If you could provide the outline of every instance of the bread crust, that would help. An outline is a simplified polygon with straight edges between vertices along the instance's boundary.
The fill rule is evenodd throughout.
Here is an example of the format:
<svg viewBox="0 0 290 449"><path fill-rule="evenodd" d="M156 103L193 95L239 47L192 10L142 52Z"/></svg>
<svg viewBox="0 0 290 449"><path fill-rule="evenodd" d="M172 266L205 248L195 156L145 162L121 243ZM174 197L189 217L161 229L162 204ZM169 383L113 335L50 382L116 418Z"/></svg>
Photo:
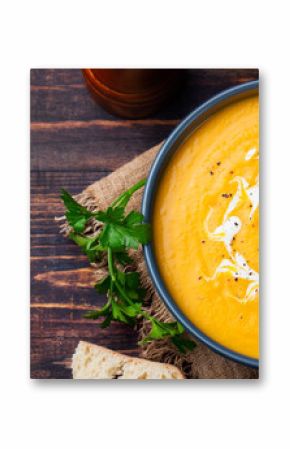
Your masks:
<svg viewBox="0 0 290 449"><path fill-rule="evenodd" d="M179 369L172 365L164 363L154 362L145 359L128 356L88 342L80 341L76 349L72 359L72 369L73 379L137 379L141 380L158 379L184 379L183 375Z"/></svg>

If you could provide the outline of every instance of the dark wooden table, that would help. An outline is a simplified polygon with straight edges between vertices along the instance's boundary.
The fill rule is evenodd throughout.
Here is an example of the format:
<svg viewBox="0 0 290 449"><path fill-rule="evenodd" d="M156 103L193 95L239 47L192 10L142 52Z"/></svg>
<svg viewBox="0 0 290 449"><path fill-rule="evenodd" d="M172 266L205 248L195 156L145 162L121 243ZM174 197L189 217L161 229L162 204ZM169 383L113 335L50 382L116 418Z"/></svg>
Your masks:
<svg viewBox="0 0 290 449"><path fill-rule="evenodd" d="M126 120L111 116L95 103L88 92L80 70L31 70L31 378L71 378L71 372L67 363L80 339L87 340L129 354L138 355L137 336L125 325L113 323L109 329L101 330L94 321L83 319L84 311L102 303L104 298L97 295L91 286L94 280L86 258L73 243L66 240L60 233L54 217L62 214L63 210L59 197L61 186L75 194L96 180L106 175L134 157L164 139L182 118L199 104L214 94L230 86L258 78L258 70L190 70L181 92L169 105L153 117L141 120Z"/></svg>

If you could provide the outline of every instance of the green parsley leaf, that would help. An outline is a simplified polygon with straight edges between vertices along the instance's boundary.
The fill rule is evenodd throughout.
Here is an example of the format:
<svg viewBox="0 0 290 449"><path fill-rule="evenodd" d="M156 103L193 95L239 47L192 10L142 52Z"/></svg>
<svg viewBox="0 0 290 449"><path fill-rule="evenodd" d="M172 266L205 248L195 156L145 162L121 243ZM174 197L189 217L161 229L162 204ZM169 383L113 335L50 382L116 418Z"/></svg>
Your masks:
<svg viewBox="0 0 290 449"><path fill-rule="evenodd" d="M138 312L133 306L129 306L113 301L112 304L112 315L114 320L123 322L130 325L134 325L135 324L134 320L132 320L138 313Z"/></svg>
<svg viewBox="0 0 290 449"><path fill-rule="evenodd" d="M124 208L122 207L117 207L113 208L114 207L108 207L106 211L97 211L95 215L98 220L105 223L117 223L121 222L124 218Z"/></svg>
<svg viewBox="0 0 290 449"><path fill-rule="evenodd" d="M75 231L80 233L84 231L87 222L94 214L88 210L75 201L74 199L66 190L62 189L61 192L61 197L67 210L65 214L68 222L73 228Z"/></svg>
<svg viewBox="0 0 290 449"><path fill-rule="evenodd" d="M133 259L128 255L126 251L116 251L115 253L114 251L115 258L121 265L125 266L133 263Z"/></svg>
<svg viewBox="0 0 290 449"><path fill-rule="evenodd" d="M107 293L107 292L110 288L111 278L108 274L108 276L106 276L97 283L95 284L95 288L98 293L102 294Z"/></svg>
<svg viewBox="0 0 290 449"><path fill-rule="evenodd" d="M130 227L134 225L142 223L143 219L144 218L142 214L136 211L131 211L126 217L124 221L124 223L125 225Z"/></svg>
<svg viewBox="0 0 290 449"><path fill-rule="evenodd" d="M140 276L138 272L128 272L126 273L125 274L125 284L128 288L135 289L139 288L140 286Z"/></svg>
<svg viewBox="0 0 290 449"><path fill-rule="evenodd" d="M139 245L148 243L150 239L150 226L146 224L122 225L118 224L111 223L105 225L99 237L101 245L106 248L110 247L111 249L116 251L129 248L138 249Z"/></svg>
<svg viewBox="0 0 290 449"><path fill-rule="evenodd" d="M101 324L100 325L101 328L107 328L111 323L112 319L112 315L113 314L109 313L108 314Z"/></svg>
<svg viewBox="0 0 290 449"><path fill-rule="evenodd" d="M127 273L117 270L116 273L117 279L121 286L125 289L127 297L134 302L137 302L143 299L146 293L145 289L141 288L140 280L140 276L138 272L127 272Z"/></svg>
<svg viewBox="0 0 290 449"><path fill-rule="evenodd" d="M148 335L143 339L142 343L147 343L154 340L162 339L166 337L173 337L181 334L185 331L183 327L180 323L176 322L164 323L166 322L161 322L155 318L151 316L147 316L147 317L151 322L151 329Z"/></svg>
<svg viewBox="0 0 290 449"><path fill-rule="evenodd" d="M97 319L102 316L106 316L110 314L110 309L112 301L112 299L113 298L109 297L107 303L100 309L96 309L92 311L86 312L84 315L85 318L94 319L94 320Z"/></svg>
<svg viewBox="0 0 290 449"><path fill-rule="evenodd" d="M91 238L73 232L69 234L69 238L74 241L77 245L81 247L83 252L87 255L90 262L92 263L100 259L101 255L99 241L99 236Z"/></svg>
<svg viewBox="0 0 290 449"><path fill-rule="evenodd" d="M182 353L186 353L188 349L190 351L191 351L196 347L196 343L194 341L184 337L180 336L182 335L177 335L172 337L171 336L171 340L179 350Z"/></svg>
<svg viewBox="0 0 290 449"><path fill-rule="evenodd" d="M147 244L150 240L150 225L143 222L143 214L134 210L125 215L125 208L134 192L144 186L146 181L142 180L123 193L104 211L91 212L76 202L68 192L62 190L61 197L66 208L66 217L69 224L75 231L69 234L69 238L77 244L88 257L90 262L100 261L103 256L107 256L108 274L95 285L96 291L100 294L106 294L108 299L103 307L86 313L85 318L97 320L102 317L104 318L100 325L103 328L108 327L112 321L118 321L133 326L141 316L151 322L151 328L149 333L139 344L145 344L156 339L170 338L181 352L194 349L195 343L184 336L184 328L179 322L164 323L151 316L142 306L142 302L146 293L145 289L141 288L140 275L136 272L128 272L121 270L120 266L125 267L133 262L132 258L128 255L128 249L137 250L141 244ZM83 233L87 223L92 218L104 224L98 235L94 237L89 237Z"/></svg>

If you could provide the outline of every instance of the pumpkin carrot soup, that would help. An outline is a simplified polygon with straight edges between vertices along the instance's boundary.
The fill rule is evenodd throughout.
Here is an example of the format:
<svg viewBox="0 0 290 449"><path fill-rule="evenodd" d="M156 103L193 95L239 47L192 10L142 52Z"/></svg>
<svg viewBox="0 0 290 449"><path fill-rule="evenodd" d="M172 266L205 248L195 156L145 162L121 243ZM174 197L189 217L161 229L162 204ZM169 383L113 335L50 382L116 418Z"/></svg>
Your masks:
<svg viewBox="0 0 290 449"><path fill-rule="evenodd" d="M250 357L258 358L258 295L259 285L258 262L259 231L258 188L259 127L258 120L258 96L241 100L215 113L188 137L172 157L160 181L156 195L153 214L153 242L155 254L161 275L171 295L184 314L202 331L212 339L232 350Z"/></svg>

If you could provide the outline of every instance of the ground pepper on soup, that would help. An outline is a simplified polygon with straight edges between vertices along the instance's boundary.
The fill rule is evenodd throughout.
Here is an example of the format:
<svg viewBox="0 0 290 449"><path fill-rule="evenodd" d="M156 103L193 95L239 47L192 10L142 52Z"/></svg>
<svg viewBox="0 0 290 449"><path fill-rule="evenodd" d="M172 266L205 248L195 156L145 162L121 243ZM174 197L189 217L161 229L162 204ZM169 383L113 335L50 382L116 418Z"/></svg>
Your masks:
<svg viewBox="0 0 290 449"><path fill-rule="evenodd" d="M171 159L162 177L157 191L153 214L153 244L160 272L169 291L185 315L200 329L217 342L233 350L248 356L257 358L259 354L258 330L259 258L259 111L258 96L236 102L215 113L188 137Z"/></svg>

